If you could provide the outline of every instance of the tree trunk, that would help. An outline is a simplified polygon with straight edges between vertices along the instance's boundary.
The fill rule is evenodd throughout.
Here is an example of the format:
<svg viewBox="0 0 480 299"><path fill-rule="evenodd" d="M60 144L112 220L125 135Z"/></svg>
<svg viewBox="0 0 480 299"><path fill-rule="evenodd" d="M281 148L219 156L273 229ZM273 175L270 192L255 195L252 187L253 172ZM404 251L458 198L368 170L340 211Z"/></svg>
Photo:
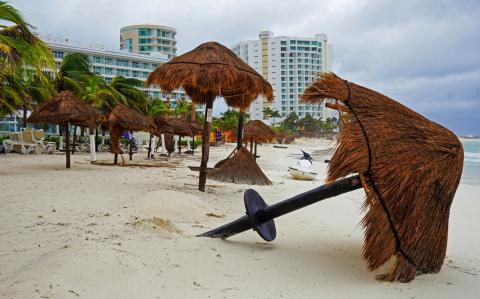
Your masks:
<svg viewBox="0 0 480 299"><path fill-rule="evenodd" d="M65 127L65 131L66 143L65 147L66 155L66 168L70 168L70 132L69 123L67 123Z"/></svg>
<svg viewBox="0 0 480 299"><path fill-rule="evenodd" d="M238 123L237 140L237 149L240 149L242 146L243 128L244 115L244 111L242 110L240 110L239 118Z"/></svg>
<svg viewBox="0 0 480 299"><path fill-rule="evenodd" d="M191 122L195 122L196 120L196 105L192 100L191 105Z"/></svg>
<svg viewBox="0 0 480 299"><path fill-rule="evenodd" d="M199 190L205 193L206 178L207 172L206 174L206 169L208 164L209 154L210 135L211 123L211 116L213 104L213 97L212 99L208 99L206 103L204 128L202 144L202 155L200 168L199 179Z"/></svg>

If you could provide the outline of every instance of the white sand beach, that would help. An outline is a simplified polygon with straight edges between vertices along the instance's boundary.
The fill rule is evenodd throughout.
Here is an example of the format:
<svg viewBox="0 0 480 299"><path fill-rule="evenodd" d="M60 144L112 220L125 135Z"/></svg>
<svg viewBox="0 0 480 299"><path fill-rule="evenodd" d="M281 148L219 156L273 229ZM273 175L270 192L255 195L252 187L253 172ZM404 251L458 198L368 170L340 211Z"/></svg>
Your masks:
<svg viewBox="0 0 480 299"><path fill-rule="evenodd" d="M244 215L243 191L250 187L208 180L206 193L197 191L198 174L189 170L188 165L199 166L200 150L193 155L174 156L169 160L175 167L134 168L90 165L88 153L72 155L72 169L65 169L65 158L61 155L0 155L0 298L455 298L480 298L480 223L478 219L480 187L461 184L454 199L451 211L447 257L441 271L434 275L421 275L409 284L378 282L374 275L383 272L369 273L361 256L362 230L359 225L364 191L360 190L324 201L276 219L277 239L269 244L251 230L226 240L194 237L196 235ZM327 149L333 145L317 140L299 140L285 149L264 145L258 147L259 165L273 182L273 186L253 186L270 204L321 185L326 172L326 165L321 157L315 155L313 169L319 173L317 181L294 181L285 171L300 158L300 148L310 152ZM234 147L211 148L209 166L227 156ZM112 161L112 154L101 152L97 159ZM144 162L145 153L134 156L136 162Z"/></svg>

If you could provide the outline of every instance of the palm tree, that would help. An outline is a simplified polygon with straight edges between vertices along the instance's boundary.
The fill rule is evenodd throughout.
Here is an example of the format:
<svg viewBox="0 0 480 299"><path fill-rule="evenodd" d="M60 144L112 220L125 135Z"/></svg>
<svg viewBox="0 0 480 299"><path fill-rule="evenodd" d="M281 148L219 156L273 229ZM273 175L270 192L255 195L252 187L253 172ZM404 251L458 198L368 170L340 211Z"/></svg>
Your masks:
<svg viewBox="0 0 480 299"><path fill-rule="evenodd" d="M131 78L125 78L121 76L117 76L112 79L110 84L108 85L112 92L112 94L117 101L122 103L127 106L140 112L144 111L147 104L148 97L140 88L145 86L143 81L137 79Z"/></svg>
<svg viewBox="0 0 480 299"><path fill-rule="evenodd" d="M3 1L0 1L0 105L0 115L10 113L23 103L24 93L21 87L25 80L21 77L29 72L35 72L39 82L47 83L47 78L41 69L48 68L54 71L55 67L55 63L49 48L32 32L33 27L28 24L17 10Z"/></svg>
<svg viewBox="0 0 480 299"><path fill-rule="evenodd" d="M60 66L55 82L57 91L65 91L67 90L72 92L79 97L83 97L85 94L85 86L87 81L94 75L90 72L88 58L86 55L78 53L71 53L66 55L65 55Z"/></svg>
<svg viewBox="0 0 480 299"><path fill-rule="evenodd" d="M188 118L192 108L191 104L189 103L185 100L178 100L173 111L173 114L178 117L184 118Z"/></svg>
<svg viewBox="0 0 480 299"><path fill-rule="evenodd" d="M273 124L271 125L275 125L275 120L277 117L281 117L281 116L280 112L276 109L273 109L270 115L273 119Z"/></svg>

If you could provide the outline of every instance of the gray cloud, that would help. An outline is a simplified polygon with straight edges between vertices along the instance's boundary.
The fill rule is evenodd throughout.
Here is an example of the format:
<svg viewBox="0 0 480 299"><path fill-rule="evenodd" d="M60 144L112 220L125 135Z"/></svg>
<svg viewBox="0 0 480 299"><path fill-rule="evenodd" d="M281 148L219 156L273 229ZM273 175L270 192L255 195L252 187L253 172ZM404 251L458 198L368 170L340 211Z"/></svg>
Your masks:
<svg viewBox="0 0 480 299"><path fill-rule="evenodd" d="M43 34L61 35L76 40L88 42L102 42L113 48L118 48L119 28L126 25L144 23L164 24L178 29L178 45L180 54L205 41L215 40L229 46L240 40L256 39L259 31L265 29L271 30L277 35L291 35L302 36L325 32L333 46L333 70L343 77L386 94L460 134L480 134L480 124L478 117L480 107L480 40L478 30L480 26L480 2L475 0L449 1L444 0L402 1L337 1L333 0L319 1L265 1L241 0L209 1L165 0L161 1L101 0L48 0L38 1L17 0L10 3L22 11L30 22Z"/></svg>

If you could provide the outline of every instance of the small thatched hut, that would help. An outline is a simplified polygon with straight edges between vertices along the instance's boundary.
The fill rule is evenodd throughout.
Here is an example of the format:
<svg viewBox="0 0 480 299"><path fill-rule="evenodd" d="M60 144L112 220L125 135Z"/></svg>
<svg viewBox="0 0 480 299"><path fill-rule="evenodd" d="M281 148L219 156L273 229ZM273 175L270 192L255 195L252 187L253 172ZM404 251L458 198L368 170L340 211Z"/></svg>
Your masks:
<svg viewBox="0 0 480 299"><path fill-rule="evenodd" d="M120 137L124 131L138 131L155 132L156 127L152 119L143 115L136 111L121 104L119 104L109 113L107 118L101 127L108 128L110 135L111 151L114 155L114 164L117 163L118 154L122 153L119 145Z"/></svg>
<svg viewBox="0 0 480 299"><path fill-rule="evenodd" d="M338 137L338 145L329 164L327 181L331 182L354 173L361 174L366 194L365 206L366 214L362 222L365 231L364 236L363 256L370 270L374 270L395 257L393 266L390 272L379 277L381 280L407 282L413 280L417 274L438 272L441 268L446 254L449 210L461 177L463 162L463 150L461 142L451 131L429 120L399 103L377 92L344 80L331 73L322 75L303 92L302 99L308 103L316 103L332 98L336 103L329 104L338 110L343 123L343 128Z"/></svg>
<svg viewBox="0 0 480 299"><path fill-rule="evenodd" d="M174 131L174 134L179 136L178 145L178 152L180 155L181 151L181 137L188 137L186 136L192 137L194 134L192 130L190 122L187 121L181 118L174 117L170 117L166 119L167 121L172 127Z"/></svg>
<svg viewBox="0 0 480 299"><path fill-rule="evenodd" d="M146 85L159 85L166 93L178 88L183 88L194 103L205 104L205 120L203 136L202 155L199 180L199 190L205 191L206 172L208 160L209 140L214 99L219 96L223 97L229 106L244 109L250 106L251 102L261 95L265 96L268 101L273 100L273 91L271 86L265 79L246 63L235 55L230 49L216 42L209 42L200 45L193 50L175 58L159 67L148 76Z"/></svg>
<svg viewBox="0 0 480 299"><path fill-rule="evenodd" d="M101 114L101 113L69 91L61 92L51 100L38 107L30 116L26 121L30 123L42 123L57 124L64 127L66 140L65 150L66 154L66 168L70 168L70 124L88 124L91 129L98 123L105 119Z"/></svg>

